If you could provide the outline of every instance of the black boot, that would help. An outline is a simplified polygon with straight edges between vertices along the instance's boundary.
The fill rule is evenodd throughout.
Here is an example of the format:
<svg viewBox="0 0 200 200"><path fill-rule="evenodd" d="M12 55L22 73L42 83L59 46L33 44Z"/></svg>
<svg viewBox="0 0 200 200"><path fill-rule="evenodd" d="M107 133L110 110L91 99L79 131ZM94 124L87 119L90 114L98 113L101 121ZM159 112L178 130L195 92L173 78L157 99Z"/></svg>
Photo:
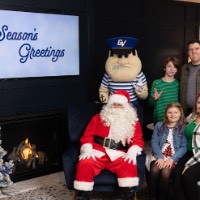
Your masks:
<svg viewBox="0 0 200 200"><path fill-rule="evenodd" d="M77 191L76 194L76 200L90 200L89 193L89 191Z"/></svg>
<svg viewBox="0 0 200 200"><path fill-rule="evenodd" d="M123 191L123 200L136 200L136 196L135 187L130 187L128 188L124 188Z"/></svg>

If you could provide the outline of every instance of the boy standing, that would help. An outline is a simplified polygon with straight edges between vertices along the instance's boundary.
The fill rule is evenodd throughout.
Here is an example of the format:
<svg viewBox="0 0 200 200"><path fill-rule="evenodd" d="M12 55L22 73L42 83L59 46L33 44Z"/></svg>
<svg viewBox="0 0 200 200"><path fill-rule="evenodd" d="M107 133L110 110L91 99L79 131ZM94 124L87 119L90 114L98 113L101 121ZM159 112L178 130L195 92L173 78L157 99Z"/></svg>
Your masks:
<svg viewBox="0 0 200 200"><path fill-rule="evenodd" d="M164 111L167 105L172 102L178 102L179 100L179 81L175 79L175 74L177 73L179 66L179 60L175 57L169 57L165 60L164 64L164 68L165 74L162 78L154 80L152 84L150 92L149 101L150 105L154 106L153 122L155 124L160 121L164 121Z"/></svg>

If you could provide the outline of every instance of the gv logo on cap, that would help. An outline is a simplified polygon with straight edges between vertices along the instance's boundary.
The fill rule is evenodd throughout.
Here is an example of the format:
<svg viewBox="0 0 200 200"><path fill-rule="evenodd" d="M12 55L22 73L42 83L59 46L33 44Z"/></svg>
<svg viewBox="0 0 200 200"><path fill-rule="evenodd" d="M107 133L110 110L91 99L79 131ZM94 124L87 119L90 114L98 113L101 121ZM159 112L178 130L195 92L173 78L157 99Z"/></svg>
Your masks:
<svg viewBox="0 0 200 200"><path fill-rule="evenodd" d="M126 42L126 40L123 41L122 39L119 39L117 43L117 45L120 45L118 46L124 47L124 46Z"/></svg>

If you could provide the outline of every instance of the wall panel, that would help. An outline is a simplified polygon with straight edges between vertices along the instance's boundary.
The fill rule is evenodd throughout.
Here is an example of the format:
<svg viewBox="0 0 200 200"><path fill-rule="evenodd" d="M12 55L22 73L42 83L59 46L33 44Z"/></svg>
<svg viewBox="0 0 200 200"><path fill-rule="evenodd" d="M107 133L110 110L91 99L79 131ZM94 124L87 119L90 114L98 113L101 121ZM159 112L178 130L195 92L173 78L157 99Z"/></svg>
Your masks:
<svg viewBox="0 0 200 200"><path fill-rule="evenodd" d="M88 0L40 0L32 0L28 1L24 0L0 0L0 9L17 10L28 11L61 13L72 14L76 14L80 16L79 26L80 30L80 76L51 77L39 78L7 79L3 81L0 77L0 115L9 115L27 113L49 111L49 110L66 109L68 104L72 102L88 102L89 96L89 78L90 74L89 72L90 64L89 60L91 52L90 47L90 38L92 26L90 25L92 16L91 15L92 3L88 3Z"/></svg>
<svg viewBox="0 0 200 200"><path fill-rule="evenodd" d="M143 71L146 75L149 87L150 88L153 80L163 76L164 72L162 68L162 64L165 57L170 56L177 56L181 59L182 63L186 62L187 58L186 44L189 39L199 36L200 13L200 4L178 2L166 0L164 1L156 0L150 1L146 0L136 1L127 0L123 5L120 0L118 4L111 1L95 1L94 8L95 9L94 16L95 25L94 26L94 53L95 81L92 90L93 95L98 99L98 89L105 69L104 67L108 52L108 48L105 41L110 37L123 35L137 37L139 40L137 47L143 66ZM153 109L148 105L148 101L146 100L140 102L144 105L145 115L145 121L147 122L152 121L152 112L145 113L147 109L149 111Z"/></svg>

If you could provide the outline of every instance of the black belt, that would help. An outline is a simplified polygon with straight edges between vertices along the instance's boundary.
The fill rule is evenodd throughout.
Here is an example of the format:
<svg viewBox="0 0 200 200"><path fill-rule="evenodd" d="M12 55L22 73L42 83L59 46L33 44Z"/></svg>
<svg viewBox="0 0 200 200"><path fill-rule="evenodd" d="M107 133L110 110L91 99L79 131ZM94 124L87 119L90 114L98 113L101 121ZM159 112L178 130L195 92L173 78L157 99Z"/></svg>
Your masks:
<svg viewBox="0 0 200 200"><path fill-rule="evenodd" d="M94 138L94 142L101 145L106 148L111 149L127 150L129 148L126 146L122 146L124 145L120 142L117 143L112 139L105 137L105 138L95 135Z"/></svg>

